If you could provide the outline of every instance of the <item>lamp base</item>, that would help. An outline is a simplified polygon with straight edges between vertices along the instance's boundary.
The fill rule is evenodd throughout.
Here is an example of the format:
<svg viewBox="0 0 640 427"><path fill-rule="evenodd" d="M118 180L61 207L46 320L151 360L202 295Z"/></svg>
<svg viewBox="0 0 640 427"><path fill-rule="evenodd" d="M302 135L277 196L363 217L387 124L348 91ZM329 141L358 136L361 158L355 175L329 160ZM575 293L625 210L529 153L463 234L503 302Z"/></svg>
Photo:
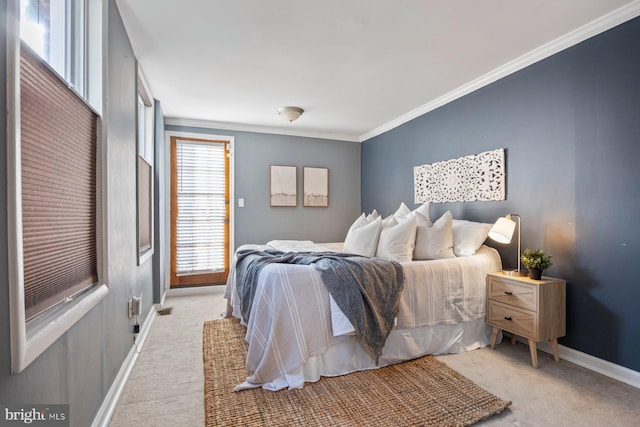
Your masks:
<svg viewBox="0 0 640 427"><path fill-rule="evenodd" d="M520 270L504 270L503 268L503 274L507 276L516 276L520 277L524 276L528 276L528 274L526 271Z"/></svg>

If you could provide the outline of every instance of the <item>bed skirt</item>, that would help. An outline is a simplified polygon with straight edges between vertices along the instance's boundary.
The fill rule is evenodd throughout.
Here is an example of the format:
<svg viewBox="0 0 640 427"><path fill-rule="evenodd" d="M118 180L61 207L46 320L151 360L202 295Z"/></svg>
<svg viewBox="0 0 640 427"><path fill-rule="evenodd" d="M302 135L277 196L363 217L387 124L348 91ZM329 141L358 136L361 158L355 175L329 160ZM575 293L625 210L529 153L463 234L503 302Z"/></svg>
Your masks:
<svg viewBox="0 0 640 427"><path fill-rule="evenodd" d="M384 366L429 355L461 353L490 345L492 328L486 324L484 318L473 321L455 324L442 324L429 327L424 327L409 329L394 329L388 338L377 366L374 361L365 351L354 336L344 341L329 347L325 353L317 356L311 356L303 366L273 381L263 384L257 385L245 383L237 387L238 390L260 386L267 390L275 391L285 388L303 388L305 382L317 382L321 376L337 376L363 370L375 369ZM498 342L502 339L501 333Z"/></svg>

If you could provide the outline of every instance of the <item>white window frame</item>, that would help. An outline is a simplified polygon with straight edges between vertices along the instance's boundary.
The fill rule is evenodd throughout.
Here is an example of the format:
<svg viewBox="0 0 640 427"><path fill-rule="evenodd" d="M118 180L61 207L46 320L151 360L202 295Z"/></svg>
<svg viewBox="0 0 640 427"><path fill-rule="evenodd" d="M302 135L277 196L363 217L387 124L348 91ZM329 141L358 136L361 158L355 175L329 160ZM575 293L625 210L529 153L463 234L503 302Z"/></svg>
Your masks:
<svg viewBox="0 0 640 427"><path fill-rule="evenodd" d="M137 86L137 117L136 130L137 148L138 154L145 162L151 166L150 193L150 218L149 220L151 237L150 241L151 247L143 251L140 250L140 225L139 216L136 214L137 222L137 231L136 235L138 258L138 265L142 265L153 256L155 250L154 233L154 223L155 219L154 206L154 178L155 174L154 155L154 113L153 98L142 70L138 66L137 77L140 83ZM137 209L139 210L139 193L136 196ZM151 104L151 106L146 106L145 101L145 97ZM139 166L136 158L136 168Z"/></svg>
<svg viewBox="0 0 640 427"><path fill-rule="evenodd" d="M106 16L104 0L62 0L50 5L50 39L56 42L49 47L49 64L62 79L68 82L68 86L88 102L98 114L102 114L102 58L103 46L102 29L104 25L102 17ZM82 22L81 28L69 24L68 19L73 19L75 23ZM84 36L80 39L74 36L79 29Z"/></svg>
<svg viewBox="0 0 640 427"><path fill-rule="evenodd" d="M138 74L139 83L137 92L138 112L141 107L144 113L138 115L137 132L138 154L142 156L145 161L154 167L154 99L142 70L138 67ZM151 106L146 106L145 100L151 104ZM139 137L142 133L142 142ZM143 120L140 120L141 115Z"/></svg>
<svg viewBox="0 0 640 427"><path fill-rule="evenodd" d="M7 6L7 182L8 251L11 351L11 370L13 374L21 372L107 295L108 289L105 275L106 255L105 223L106 201L104 193L97 193L97 230L98 283L72 300L52 309L43 315L27 322L25 313L23 261L21 151L20 134L20 0L9 0ZM99 124L99 134L97 151L97 180L104 184L106 180L104 164L105 154L103 127ZM104 34L105 17L103 0L96 0L91 3L99 7L100 19L96 24L101 27L101 33ZM102 91L104 84L101 80L100 85ZM101 70L98 75L103 75Z"/></svg>

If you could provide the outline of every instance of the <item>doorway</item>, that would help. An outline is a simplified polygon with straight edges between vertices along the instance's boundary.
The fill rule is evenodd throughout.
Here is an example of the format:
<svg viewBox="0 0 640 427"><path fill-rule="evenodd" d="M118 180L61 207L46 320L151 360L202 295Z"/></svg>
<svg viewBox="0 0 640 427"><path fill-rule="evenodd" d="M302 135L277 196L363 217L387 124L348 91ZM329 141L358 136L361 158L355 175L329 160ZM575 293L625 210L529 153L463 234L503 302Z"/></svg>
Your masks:
<svg viewBox="0 0 640 427"><path fill-rule="evenodd" d="M171 136L171 265L170 284L171 288L220 284L225 284L229 271L230 229L230 203L229 141L212 139Z"/></svg>

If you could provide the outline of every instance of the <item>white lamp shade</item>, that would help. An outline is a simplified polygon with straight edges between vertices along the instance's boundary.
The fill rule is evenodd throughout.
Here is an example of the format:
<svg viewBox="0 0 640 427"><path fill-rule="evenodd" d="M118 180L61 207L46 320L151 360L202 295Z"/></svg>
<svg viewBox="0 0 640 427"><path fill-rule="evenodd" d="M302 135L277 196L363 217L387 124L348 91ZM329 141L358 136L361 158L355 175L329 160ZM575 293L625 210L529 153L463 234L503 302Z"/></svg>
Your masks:
<svg viewBox="0 0 640 427"><path fill-rule="evenodd" d="M281 107L277 110L280 116L287 120L291 122L294 121L300 117L304 111L302 108L293 106L284 106L286 107Z"/></svg>
<svg viewBox="0 0 640 427"><path fill-rule="evenodd" d="M510 243L514 232L515 231L516 223L512 220L505 217L500 217L492 227L488 234L491 239L497 242L502 243Z"/></svg>

